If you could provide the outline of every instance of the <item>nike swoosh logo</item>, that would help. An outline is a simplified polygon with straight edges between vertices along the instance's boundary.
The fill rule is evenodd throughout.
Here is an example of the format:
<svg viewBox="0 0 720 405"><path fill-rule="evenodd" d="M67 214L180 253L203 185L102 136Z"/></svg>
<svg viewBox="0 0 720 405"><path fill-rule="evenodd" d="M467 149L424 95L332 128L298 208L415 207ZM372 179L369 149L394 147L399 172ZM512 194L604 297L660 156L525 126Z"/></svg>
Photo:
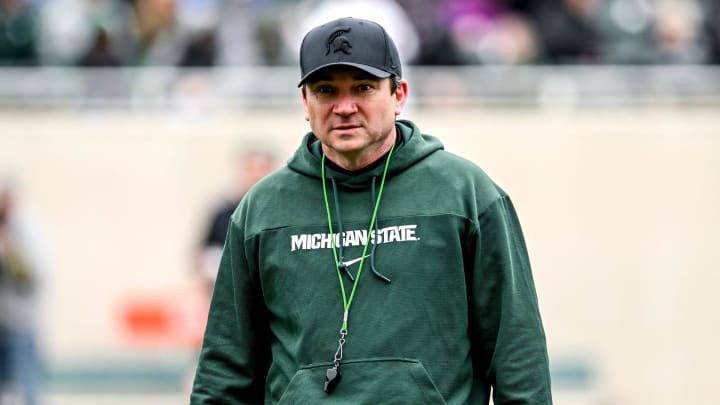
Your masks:
<svg viewBox="0 0 720 405"><path fill-rule="evenodd" d="M349 266L360 261L365 258L369 257L371 255L370 254L351 260L342 262L345 266Z"/></svg>

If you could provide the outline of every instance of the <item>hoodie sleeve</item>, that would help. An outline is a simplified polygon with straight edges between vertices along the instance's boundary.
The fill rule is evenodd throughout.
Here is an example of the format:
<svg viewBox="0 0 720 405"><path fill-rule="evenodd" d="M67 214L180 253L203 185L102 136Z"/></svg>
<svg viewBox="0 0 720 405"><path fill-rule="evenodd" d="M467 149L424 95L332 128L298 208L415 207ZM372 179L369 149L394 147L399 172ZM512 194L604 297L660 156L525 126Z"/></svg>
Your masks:
<svg viewBox="0 0 720 405"><path fill-rule="evenodd" d="M474 243L470 283L472 304L471 321L471 337L473 341L473 356L478 378L484 379L492 385L494 404L526 404L539 405L552 404L549 369L545 336L539 311L537 298L525 243L517 216L509 197L502 195L479 215Z"/></svg>
<svg viewBox="0 0 720 405"><path fill-rule="evenodd" d="M269 339L267 339L267 322L264 316L265 312L260 289L246 257L246 246L240 224L237 217L240 212L236 211L231 220L213 294L202 348L200 354L190 401L191 405L210 404L261 404L264 400L265 378L267 373L270 356Z"/></svg>

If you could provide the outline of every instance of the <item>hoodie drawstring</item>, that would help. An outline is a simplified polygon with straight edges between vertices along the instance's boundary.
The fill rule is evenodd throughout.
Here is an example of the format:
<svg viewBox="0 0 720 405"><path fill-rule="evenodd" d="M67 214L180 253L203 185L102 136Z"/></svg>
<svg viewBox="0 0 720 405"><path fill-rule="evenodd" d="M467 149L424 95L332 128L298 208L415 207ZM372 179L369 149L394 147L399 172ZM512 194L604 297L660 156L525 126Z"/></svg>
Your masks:
<svg viewBox="0 0 720 405"><path fill-rule="evenodd" d="M370 255L370 263L371 269L374 275L379 278L388 283L392 282L390 279L378 272L375 266L375 251L378 244L373 242ZM373 176L371 186L371 201L374 203L376 199L376 189L375 191L377 176ZM376 239L379 234L379 228L378 221L375 221L374 227L375 237Z"/></svg>
<svg viewBox="0 0 720 405"><path fill-rule="evenodd" d="M343 230L341 213L340 212L339 195L335 178L331 176L331 180L333 188L333 196L337 218L338 224L338 236L339 241L338 245L339 255L339 270L343 270L347 274L351 281L354 281L354 276L348 267L345 261L343 250Z"/></svg>

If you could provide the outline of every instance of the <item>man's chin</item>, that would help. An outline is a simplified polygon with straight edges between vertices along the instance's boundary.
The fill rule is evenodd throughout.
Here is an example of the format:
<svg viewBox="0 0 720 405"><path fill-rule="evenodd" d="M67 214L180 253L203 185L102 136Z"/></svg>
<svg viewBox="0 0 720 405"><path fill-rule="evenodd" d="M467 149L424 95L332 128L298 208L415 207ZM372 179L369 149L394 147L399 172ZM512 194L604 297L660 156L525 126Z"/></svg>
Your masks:
<svg viewBox="0 0 720 405"><path fill-rule="evenodd" d="M339 138L352 138L357 137L362 135L361 133L362 127L353 127L351 128L338 128L330 130L330 135Z"/></svg>
<svg viewBox="0 0 720 405"><path fill-rule="evenodd" d="M346 135L341 135L335 136L332 142L332 147L336 150L340 152L351 152L360 150L366 146L364 142L355 135L351 134Z"/></svg>

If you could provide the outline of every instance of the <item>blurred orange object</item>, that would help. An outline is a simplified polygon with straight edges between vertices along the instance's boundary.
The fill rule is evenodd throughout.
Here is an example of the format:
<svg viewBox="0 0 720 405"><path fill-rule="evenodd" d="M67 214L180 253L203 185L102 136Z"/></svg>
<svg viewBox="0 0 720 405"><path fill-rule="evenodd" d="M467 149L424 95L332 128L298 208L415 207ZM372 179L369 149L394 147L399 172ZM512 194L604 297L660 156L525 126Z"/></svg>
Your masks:
<svg viewBox="0 0 720 405"><path fill-rule="evenodd" d="M192 347L200 347L207 319L209 300L204 292L200 288L190 287L169 290L149 292L132 292L123 297L119 300L117 317L122 339L135 346Z"/></svg>

